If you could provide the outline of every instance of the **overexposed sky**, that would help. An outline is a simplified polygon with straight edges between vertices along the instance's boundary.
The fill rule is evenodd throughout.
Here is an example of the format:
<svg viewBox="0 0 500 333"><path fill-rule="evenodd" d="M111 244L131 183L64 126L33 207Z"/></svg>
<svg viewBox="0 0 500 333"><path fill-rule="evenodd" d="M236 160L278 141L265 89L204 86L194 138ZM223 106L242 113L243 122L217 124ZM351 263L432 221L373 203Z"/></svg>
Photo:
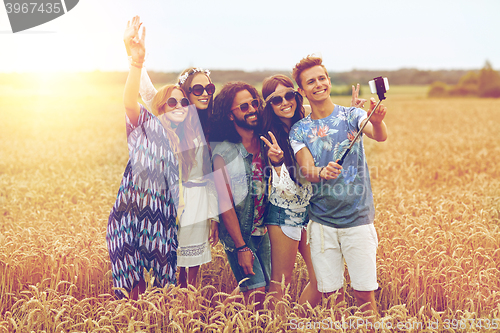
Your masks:
<svg viewBox="0 0 500 333"><path fill-rule="evenodd" d="M265 69L290 70L302 57L312 53L321 53L328 70L336 72L358 69L385 69L416 68L425 70L450 69L480 69L488 59L496 69L500 69L500 18L500 0L426 0L414 1L392 0L319 0L315 1L230 0L81 0L75 8L57 19L26 31L12 34L5 7L0 6L0 72L59 71L124 71L128 69L122 37L126 21L139 14L147 30L146 46L148 51L147 66L149 70L178 72L189 66L217 69L261 70Z"/></svg>

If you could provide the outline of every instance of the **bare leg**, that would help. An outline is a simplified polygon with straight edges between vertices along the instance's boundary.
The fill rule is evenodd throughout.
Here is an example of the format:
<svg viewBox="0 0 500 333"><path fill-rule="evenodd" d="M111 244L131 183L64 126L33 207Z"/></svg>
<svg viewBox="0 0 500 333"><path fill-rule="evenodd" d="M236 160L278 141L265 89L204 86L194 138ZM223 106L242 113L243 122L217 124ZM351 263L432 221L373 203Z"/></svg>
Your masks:
<svg viewBox="0 0 500 333"><path fill-rule="evenodd" d="M304 289L299 299L299 304L303 304L307 301L313 308L321 302L322 293L318 291L317 286L317 282L315 274L313 267L312 262L309 245L307 243L307 234L306 230L302 230L301 240L300 240L298 249L302 256L305 262L307 269L309 278L309 282Z"/></svg>
<svg viewBox="0 0 500 333"><path fill-rule="evenodd" d="M265 292L265 287L261 287L256 289L250 290L243 292L243 294L246 304L250 304L255 302L259 302L260 303L256 306L256 310L259 310L263 308L263 304L265 299L265 295L263 293L259 293L255 294L250 300L250 294L256 291L260 291Z"/></svg>
<svg viewBox="0 0 500 333"><path fill-rule="evenodd" d="M138 300L139 293L140 294L144 293L146 289L146 284L143 278L141 278L138 283L131 291L129 294L130 299L137 300Z"/></svg>
<svg viewBox="0 0 500 333"><path fill-rule="evenodd" d="M373 311L373 314L377 314L377 308L376 304L374 291L358 291L354 290L354 294L356 299L357 305L357 306L361 308L359 309L364 312L369 310ZM361 307L365 304L367 304L363 307Z"/></svg>
<svg viewBox="0 0 500 333"><path fill-rule="evenodd" d="M362 312L370 311L369 315L378 315L377 310L375 298L374 293L374 291L358 291L354 290L354 294L356 299L357 306L359 307ZM368 331L370 332L374 332L373 328L368 327ZM373 320L369 319L366 320L372 323L373 326Z"/></svg>
<svg viewBox="0 0 500 333"><path fill-rule="evenodd" d="M329 297L337 292L339 292L339 294L335 296L335 305L337 305L342 302L343 302L345 297L344 295L344 291L342 290L336 290L338 291L328 293L324 293L325 297ZM335 315L335 319L337 320L341 320L341 313L339 312L338 311Z"/></svg>
<svg viewBox="0 0 500 333"><path fill-rule="evenodd" d="M187 288L187 275L186 268L184 267L180 267L179 270L179 284L181 288Z"/></svg>
<svg viewBox="0 0 500 333"><path fill-rule="evenodd" d="M194 266L188 268L188 282L189 284L194 286L197 287L197 277L200 266Z"/></svg>
<svg viewBox="0 0 500 333"><path fill-rule="evenodd" d="M232 292L230 295L231 296L238 295L240 293L239 286L237 286Z"/></svg>
<svg viewBox="0 0 500 333"><path fill-rule="evenodd" d="M343 301L344 301L344 293L342 289L336 297L335 300L335 305L337 305ZM325 297L327 298L339 291L338 289L337 291L326 293L324 293Z"/></svg>
<svg viewBox="0 0 500 333"><path fill-rule="evenodd" d="M271 246L271 282L269 292L275 292L274 297L279 300L283 295L281 283L283 275L285 278L285 286L290 283L295 262L299 242L296 241L290 238L283 233L280 226L272 225L268 225L268 228Z"/></svg>

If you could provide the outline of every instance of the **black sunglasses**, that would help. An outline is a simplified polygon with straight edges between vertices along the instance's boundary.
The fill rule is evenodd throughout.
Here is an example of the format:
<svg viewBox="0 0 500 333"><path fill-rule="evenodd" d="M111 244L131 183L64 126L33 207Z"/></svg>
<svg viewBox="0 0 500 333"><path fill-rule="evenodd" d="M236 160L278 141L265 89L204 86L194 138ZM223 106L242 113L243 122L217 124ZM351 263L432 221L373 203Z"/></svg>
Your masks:
<svg viewBox="0 0 500 333"><path fill-rule="evenodd" d="M276 106L280 105L283 101L283 97L281 96L275 96L271 98L270 101L272 105ZM295 98L296 94L297 93L293 90L289 90L291 91L286 92L284 96L284 98L285 100L290 101Z"/></svg>
<svg viewBox="0 0 500 333"><path fill-rule="evenodd" d="M230 110L232 111L236 109L237 108L241 108L239 109L243 112L247 112L249 109L250 105L256 110L258 109L259 105L259 101L256 99L255 99L251 101L250 104L248 102L240 104L240 105Z"/></svg>
<svg viewBox="0 0 500 333"><path fill-rule="evenodd" d="M202 95L204 91L206 91L208 95L213 95L215 91L215 85L211 83L204 87L200 84L196 84L192 87L189 88L189 93L193 93L196 96L200 96Z"/></svg>
<svg viewBox="0 0 500 333"><path fill-rule="evenodd" d="M186 107L189 105L189 101L188 99L184 97L179 101L178 100L174 97L169 97L166 103L170 108L173 108L177 106L179 102L181 102L180 103L182 107Z"/></svg>

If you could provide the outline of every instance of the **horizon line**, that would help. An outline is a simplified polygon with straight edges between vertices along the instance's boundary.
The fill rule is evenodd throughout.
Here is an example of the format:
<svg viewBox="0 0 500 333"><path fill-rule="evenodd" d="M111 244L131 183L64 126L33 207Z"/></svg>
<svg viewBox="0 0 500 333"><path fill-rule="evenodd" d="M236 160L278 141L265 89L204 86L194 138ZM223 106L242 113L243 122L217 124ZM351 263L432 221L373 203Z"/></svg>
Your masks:
<svg viewBox="0 0 500 333"><path fill-rule="evenodd" d="M14 70L8 71L4 71L0 70L0 74L48 74L46 73L55 74L64 74L87 73L124 73L128 72L128 69L118 70L110 70L94 69L92 70L57 70L51 71L47 70L33 71L18 71ZM361 72L365 71L370 72L378 71L383 72L395 72L403 70L413 70L429 72L448 71L478 71L483 68L465 68L443 69L423 69L416 67L402 67L398 69L361 69L355 68L350 70L336 71L328 70L329 73L340 73ZM240 68L238 69L210 69L211 73L217 71L222 72L239 71L248 73L271 72L291 72L291 70L283 69L265 69L249 70ZM167 74L172 73L179 74L185 69L177 70L164 70L146 69L150 72ZM500 71L500 70L492 68L497 71Z"/></svg>

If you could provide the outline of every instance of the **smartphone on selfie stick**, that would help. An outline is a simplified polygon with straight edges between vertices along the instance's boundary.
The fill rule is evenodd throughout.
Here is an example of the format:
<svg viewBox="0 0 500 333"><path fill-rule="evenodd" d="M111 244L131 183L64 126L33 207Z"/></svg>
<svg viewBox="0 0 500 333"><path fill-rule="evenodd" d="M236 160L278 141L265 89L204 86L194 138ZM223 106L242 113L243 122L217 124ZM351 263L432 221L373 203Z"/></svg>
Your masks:
<svg viewBox="0 0 500 333"><path fill-rule="evenodd" d="M336 162L340 165L343 165L344 160L350 151L352 147L357 140L360 135L376 109L377 109L382 100L386 99L385 94L389 89L389 85L387 77L377 77L372 80L368 82L370 88L371 94L377 94L379 98L379 101L369 116L366 121L358 132L354 139L352 141L348 148L344 153L341 159Z"/></svg>

